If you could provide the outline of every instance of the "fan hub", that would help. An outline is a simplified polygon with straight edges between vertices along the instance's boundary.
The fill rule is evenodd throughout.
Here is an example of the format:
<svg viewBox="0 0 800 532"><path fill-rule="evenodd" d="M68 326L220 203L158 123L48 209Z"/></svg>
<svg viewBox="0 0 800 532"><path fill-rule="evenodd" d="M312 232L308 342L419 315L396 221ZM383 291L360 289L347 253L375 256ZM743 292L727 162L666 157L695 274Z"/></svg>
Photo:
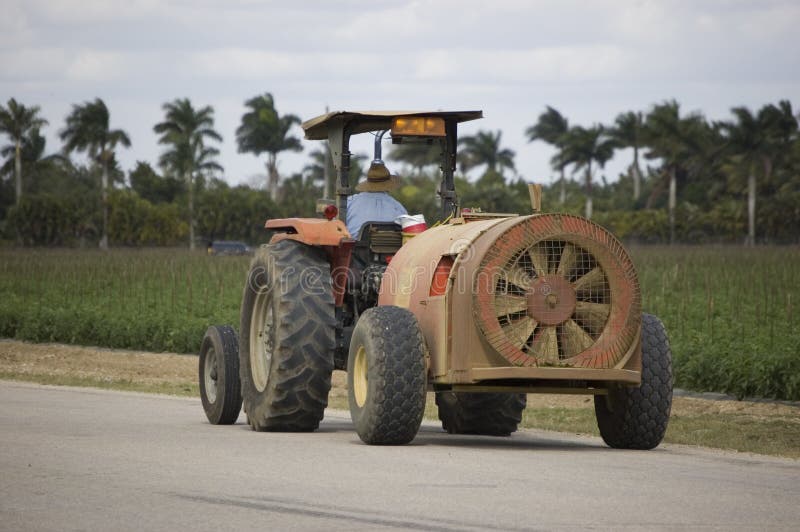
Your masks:
<svg viewBox="0 0 800 532"><path fill-rule="evenodd" d="M538 278L532 285L527 294L527 315L540 324L545 325L558 325L569 319L573 315L576 305L576 293L570 282L560 275L556 274L549 274Z"/></svg>

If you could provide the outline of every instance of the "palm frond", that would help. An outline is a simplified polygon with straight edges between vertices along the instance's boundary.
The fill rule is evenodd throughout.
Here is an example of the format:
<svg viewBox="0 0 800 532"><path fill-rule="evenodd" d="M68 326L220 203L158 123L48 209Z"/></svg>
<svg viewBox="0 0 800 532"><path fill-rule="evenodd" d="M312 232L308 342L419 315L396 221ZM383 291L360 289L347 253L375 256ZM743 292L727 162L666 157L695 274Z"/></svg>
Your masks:
<svg viewBox="0 0 800 532"><path fill-rule="evenodd" d="M190 177L196 171L223 171L222 167L213 160L220 153L217 148L206 145L207 140L222 141L222 137L214 128L213 108L209 106L195 109L187 97L162 104L166 119L154 126L154 131L160 135L158 142L168 147L159 157L159 165L167 172L182 178Z"/></svg>

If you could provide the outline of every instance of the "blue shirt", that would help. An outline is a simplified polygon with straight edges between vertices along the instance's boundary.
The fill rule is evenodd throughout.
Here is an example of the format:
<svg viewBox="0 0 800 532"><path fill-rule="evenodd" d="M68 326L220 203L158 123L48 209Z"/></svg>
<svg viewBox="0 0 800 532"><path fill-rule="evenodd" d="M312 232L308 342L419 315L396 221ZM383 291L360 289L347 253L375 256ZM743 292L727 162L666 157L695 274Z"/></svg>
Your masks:
<svg viewBox="0 0 800 532"><path fill-rule="evenodd" d="M346 221L347 228L352 238L358 239L361 228L366 222L393 222L398 216L407 214L407 210L396 200L386 192L362 192L348 198Z"/></svg>

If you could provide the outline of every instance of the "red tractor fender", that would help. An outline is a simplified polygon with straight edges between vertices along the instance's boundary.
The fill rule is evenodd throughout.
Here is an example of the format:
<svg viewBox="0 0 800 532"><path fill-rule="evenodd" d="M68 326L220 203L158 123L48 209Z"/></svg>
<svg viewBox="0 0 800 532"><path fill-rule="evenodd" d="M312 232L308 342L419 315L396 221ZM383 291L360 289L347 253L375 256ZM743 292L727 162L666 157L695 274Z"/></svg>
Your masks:
<svg viewBox="0 0 800 532"><path fill-rule="evenodd" d="M310 245L337 246L341 243L342 239L349 239L350 235L343 221L311 218L287 218L285 219L271 219L266 222L265 229L276 231L269 243L276 243L282 240L290 239Z"/></svg>
<svg viewBox="0 0 800 532"><path fill-rule="evenodd" d="M352 251L355 242L351 237L343 221L311 218L287 218L285 219L271 219L266 222L265 228L276 232L269 241L274 244L283 240L293 240L308 245L322 247L326 251L330 265L335 306L342 307Z"/></svg>

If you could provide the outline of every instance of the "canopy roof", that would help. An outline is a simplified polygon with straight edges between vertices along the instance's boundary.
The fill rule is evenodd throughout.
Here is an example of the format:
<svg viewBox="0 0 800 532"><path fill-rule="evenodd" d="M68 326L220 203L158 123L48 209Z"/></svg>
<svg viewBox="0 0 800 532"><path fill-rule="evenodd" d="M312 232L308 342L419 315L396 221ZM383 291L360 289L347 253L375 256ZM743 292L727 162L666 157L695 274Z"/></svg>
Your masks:
<svg viewBox="0 0 800 532"><path fill-rule="evenodd" d="M335 111L310 119L302 124L305 134L305 138L309 140L328 140L328 133L331 128L349 126L350 134L355 134L373 131L390 129L393 118L403 116L434 116L447 118L455 118L458 123L483 118L482 111L452 111L448 112L438 111Z"/></svg>

